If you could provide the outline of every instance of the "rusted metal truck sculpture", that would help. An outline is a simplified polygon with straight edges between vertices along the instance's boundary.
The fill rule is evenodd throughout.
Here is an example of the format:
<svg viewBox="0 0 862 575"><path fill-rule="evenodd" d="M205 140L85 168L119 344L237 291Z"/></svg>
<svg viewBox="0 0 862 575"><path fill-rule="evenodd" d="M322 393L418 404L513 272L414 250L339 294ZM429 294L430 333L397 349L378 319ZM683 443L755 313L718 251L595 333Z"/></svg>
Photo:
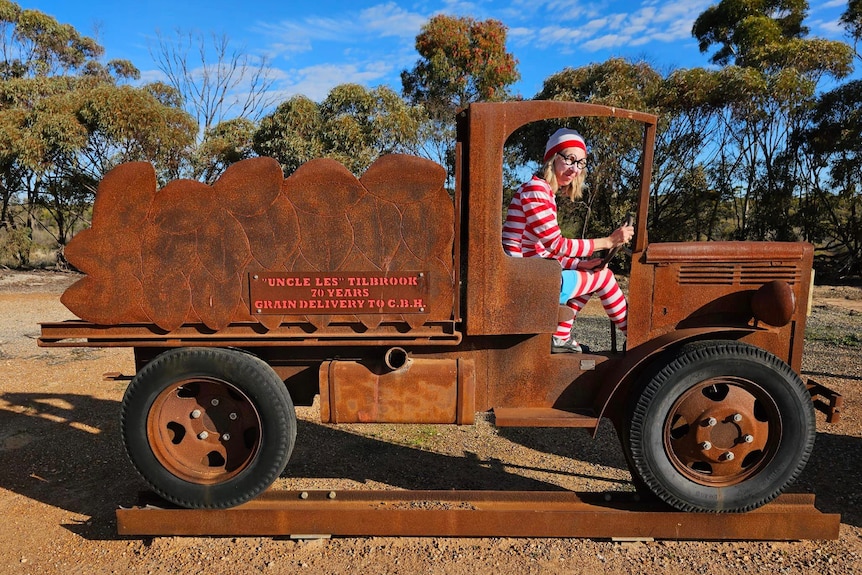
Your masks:
<svg viewBox="0 0 862 575"><path fill-rule="evenodd" d="M226 508L245 502L267 489L286 468L296 437L295 405L311 405L317 395L323 423L380 422L472 424L476 412L492 411L496 426L578 427L595 432L602 417L612 420L637 486L682 511L749 511L773 499L799 475L811 453L815 436L813 384L799 378L812 274L813 247L805 243L708 242L648 244L647 219L657 117L627 110L567 102L476 103L458 114L454 201L445 190L445 169L428 160L402 155L382 156L359 179L328 158L309 161L286 179L275 159L255 158L232 165L212 186L180 179L158 190L153 168L147 163L122 164L104 177L97 194L91 228L78 234L65 250L68 260L87 275L64 292L62 301L80 320L42 324L41 346L133 347L137 372L127 388L121 409L122 435L131 460L153 490L171 502L191 508ZM559 306L560 266L553 260L506 257L501 247L503 148L507 137L528 122L569 117L611 117L643 127L641 176L629 289L629 324L625 349L583 354L551 354L550 337L564 309Z"/></svg>

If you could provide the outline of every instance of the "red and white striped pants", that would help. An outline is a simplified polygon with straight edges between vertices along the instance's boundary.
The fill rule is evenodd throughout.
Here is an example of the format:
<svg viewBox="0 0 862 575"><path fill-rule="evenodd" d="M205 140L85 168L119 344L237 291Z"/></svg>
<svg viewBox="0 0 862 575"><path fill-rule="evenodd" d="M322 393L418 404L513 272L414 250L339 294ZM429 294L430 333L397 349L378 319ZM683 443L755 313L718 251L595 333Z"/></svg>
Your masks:
<svg viewBox="0 0 862 575"><path fill-rule="evenodd" d="M570 276L563 281L563 290L570 292L561 294L560 300L573 309L575 318L580 311L587 303L591 296L595 295L599 298L604 309L609 317L620 330L625 332L627 327L627 304L626 299L615 278L614 273L607 268L603 268L599 270L564 270L562 274ZM574 319L559 323L554 336L561 339L569 338Z"/></svg>

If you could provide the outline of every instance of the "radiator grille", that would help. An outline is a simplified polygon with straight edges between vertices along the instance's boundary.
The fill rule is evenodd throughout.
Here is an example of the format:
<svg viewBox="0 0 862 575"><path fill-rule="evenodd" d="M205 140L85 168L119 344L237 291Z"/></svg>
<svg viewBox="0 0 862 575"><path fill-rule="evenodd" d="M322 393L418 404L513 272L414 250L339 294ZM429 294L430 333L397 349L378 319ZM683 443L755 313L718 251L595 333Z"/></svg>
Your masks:
<svg viewBox="0 0 862 575"><path fill-rule="evenodd" d="M762 264L727 264L685 265L678 267L678 285L759 285L776 280L782 280L791 285L798 283L801 273L798 267L791 265L766 266Z"/></svg>

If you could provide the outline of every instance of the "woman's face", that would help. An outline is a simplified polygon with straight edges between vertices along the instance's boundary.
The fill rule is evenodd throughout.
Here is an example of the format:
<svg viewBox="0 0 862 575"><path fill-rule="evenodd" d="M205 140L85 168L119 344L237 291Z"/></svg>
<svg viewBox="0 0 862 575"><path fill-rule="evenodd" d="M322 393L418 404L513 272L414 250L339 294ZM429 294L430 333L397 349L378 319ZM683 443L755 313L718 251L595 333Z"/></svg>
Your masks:
<svg viewBox="0 0 862 575"><path fill-rule="evenodd" d="M586 152L582 149L578 147L569 147L557 153L554 162L554 169L559 187L564 187L570 183L578 175L585 169Z"/></svg>

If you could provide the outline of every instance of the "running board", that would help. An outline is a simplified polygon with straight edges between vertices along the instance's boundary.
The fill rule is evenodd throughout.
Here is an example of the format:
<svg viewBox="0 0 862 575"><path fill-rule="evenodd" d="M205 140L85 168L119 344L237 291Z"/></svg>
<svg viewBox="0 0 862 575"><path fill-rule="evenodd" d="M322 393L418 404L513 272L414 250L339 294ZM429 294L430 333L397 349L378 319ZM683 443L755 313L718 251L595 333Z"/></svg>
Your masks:
<svg viewBox="0 0 862 575"><path fill-rule="evenodd" d="M161 501L131 508L120 508L116 513L118 534L125 536L288 536L296 538L340 536L517 537L547 537L603 539L732 540L781 540L838 539L841 515L820 513L814 506L814 496L810 494L787 494L756 510L746 513L726 514L677 512L655 502L641 502L634 493L597 493L501 491L273 491L240 506L221 510L202 510L171 508Z"/></svg>
<svg viewBox="0 0 862 575"><path fill-rule="evenodd" d="M494 424L498 427L556 427L593 428L597 427L599 422L595 416L576 412L546 407L536 407L516 408L494 407Z"/></svg>

